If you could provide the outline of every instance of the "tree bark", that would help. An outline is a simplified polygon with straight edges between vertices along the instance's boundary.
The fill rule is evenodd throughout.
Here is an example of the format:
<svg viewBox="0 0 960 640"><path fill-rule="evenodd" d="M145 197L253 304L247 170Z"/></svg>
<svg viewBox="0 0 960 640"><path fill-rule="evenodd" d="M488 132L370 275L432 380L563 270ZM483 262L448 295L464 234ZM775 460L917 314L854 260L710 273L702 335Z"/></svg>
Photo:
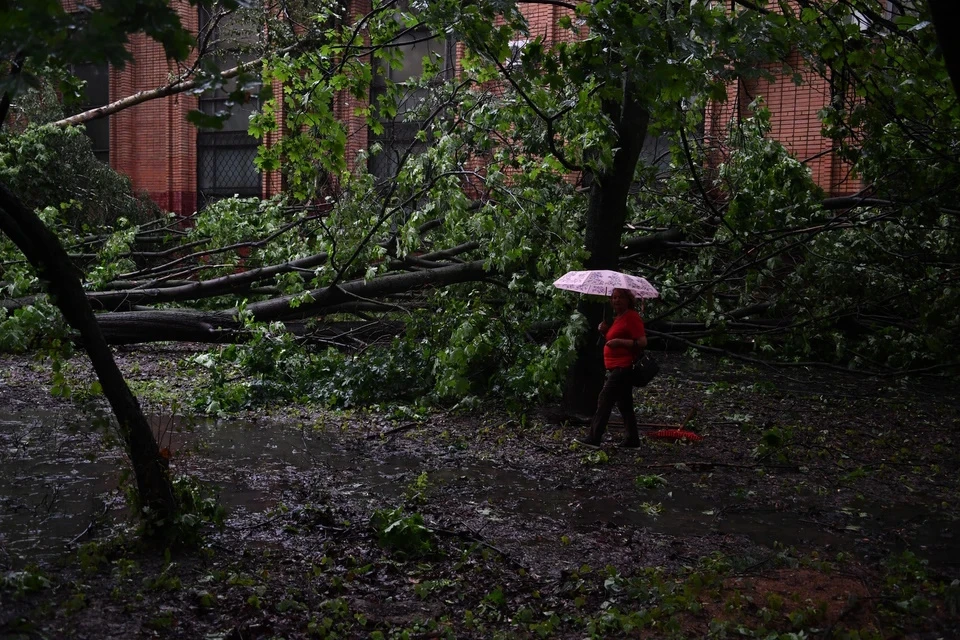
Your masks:
<svg viewBox="0 0 960 640"><path fill-rule="evenodd" d="M223 312L208 312L189 310L166 309L109 313L102 313L95 316L104 339L111 345L124 345L157 342L184 342L227 343L241 341L246 334L239 323L232 314Z"/></svg>
<svg viewBox="0 0 960 640"><path fill-rule="evenodd" d="M458 283L482 280L488 276L482 261L442 266L423 271L385 275L368 281L358 280L310 292L311 300L292 307L291 302L299 296L284 296L246 305L257 321L289 321L349 310L358 301L368 301L373 298L396 295L425 288L446 286ZM236 318L237 309L214 312L206 312L183 309L169 309L105 313L95 316L105 339L111 344L129 344L164 341L223 343L242 340L244 336L243 328Z"/></svg>
<svg viewBox="0 0 960 640"><path fill-rule="evenodd" d="M302 296L284 296L257 303L249 304L247 308L256 320L273 320L296 319L314 316L328 308L342 303L388 295L429 287L440 287L458 283L481 280L488 275L484 266L484 260L446 266L422 271L381 276L368 281L358 280L314 290L309 293L311 300L292 307L290 302Z"/></svg>
<svg viewBox="0 0 960 640"><path fill-rule="evenodd" d="M79 274L57 238L34 213L28 210L6 186L0 183L0 229L11 238L47 285L50 295L68 323L80 333L96 374L116 417L132 463L142 507L149 509L151 517L167 520L176 512L177 507L170 480L156 441L137 400L128 387L101 332L80 281Z"/></svg>
<svg viewBox="0 0 960 640"><path fill-rule="evenodd" d="M188 342L218 344L243 342L249 339L250 333L230 314L225 312L165 309L110 313L103 313L96 316L101 332L108 343L114 345L141 344L155 342ZM340 322L308 327L304 322L293 321L284 323L286 329L295 335L317 341L346 347L371 342L386 336L394 336L402 333L404 326L401 322L391 321L365 322ZM331 308L331 312L343 310L343 305Z"/></svg>
<svg viewBox="0 0 960 640"><path fill-rule="evenodd" d="M159 288L141 288L129 290L87 293L92 306L99 310L117 310L135 305L190 301L243 292L249 289L254 283L283 273L312 268L326 262L327 254L321 253L278 265L257 268L204 281L197 281L175 286Z"/></svg>
<svg viewBox="0 0 960 640"><path fill-rule="evenodd" d="M612 166L592 178L586 221L585 244L589 257L584 265L586 269L617 269L620 255L623 226L626 218L628 193L633 181L649 122L649 115L635 95L632 82L625 82L621 102L603 101L603 111L615 125L617 137ZM604 371L601 346L597 342L597 326L603 318L606 303L600 304L581 301L577 308L586 319L588 331L578 348L576 361L568 373L563 396L563 409L576 414L593 414L603 381Z"/></svg>
<svg viewBox="0 0 960 640"><path fill-rule="evenodd" d="M111 103L90 109L69 117L54 121L52 125L62 127L81 124L117 113L128 108L153 100L193 90L199 86L202 80L196 78L188 80L181 78L162 86L148 90L144 90L117 100ZM230 79L255 68L262 63L264 59L255 59L224 71L220 75L220 79Z"/></svg>

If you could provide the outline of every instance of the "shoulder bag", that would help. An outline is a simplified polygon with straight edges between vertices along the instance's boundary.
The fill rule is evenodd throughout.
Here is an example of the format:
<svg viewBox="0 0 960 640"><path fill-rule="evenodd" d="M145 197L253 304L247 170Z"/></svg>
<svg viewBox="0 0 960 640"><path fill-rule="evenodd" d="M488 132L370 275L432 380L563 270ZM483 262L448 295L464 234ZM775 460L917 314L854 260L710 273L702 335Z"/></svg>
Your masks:
<svg viewBox="0 0 960 640"><path fill-rule="evenodd" d="M631 373L631 378L633 386L642 387L647 385L659 372L659 365L655 360L644 352L633 362Z"/></svg>

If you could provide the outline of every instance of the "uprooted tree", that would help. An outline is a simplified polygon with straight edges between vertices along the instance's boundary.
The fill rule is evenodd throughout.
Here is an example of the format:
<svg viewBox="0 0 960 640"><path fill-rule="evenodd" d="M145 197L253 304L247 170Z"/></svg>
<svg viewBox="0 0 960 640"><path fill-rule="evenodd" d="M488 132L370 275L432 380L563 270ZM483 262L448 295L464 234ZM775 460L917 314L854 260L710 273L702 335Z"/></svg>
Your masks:
<svg viewBox="0 0 960 640"><path fill-rule="evenodd" d="M924 5L892 16L868 1L803 1L774 13L747 2L733 11L712 4L657 0L633 7L615 1L573 5L557 21L568 36L551 43L530 34L519 3L430 3L415 14L390 1L364 13L333 5L301 16L288 12L266 30L272 38L262 65L262 83L282 82L285 95L267 99L251 124L253 134L282 133L279 143L261 149L261 168L284 172L288 194L272 202L221 200L186 221L163 219L98 235L62 229L106 339L118 343L158 339L250 343L218 352L204 362L241 368L256 384L211 397L208 408L298 388L343 403L353 357L315 349L318 344L348 350L380 339L391 346L356 357L384 358L375 371L407 382L406 394L455 399L486 392L527 400L566 390L566 406L577 412L591 411L597 392L598 352L585 328L595 326L603 306L577 300L548 286L570 268L618 268L643 272L660 286L663 300L647 311L652 336L674 343L796 363L815 361L876 372L947 371L957 363L956 217L958 110ZM825 127L866 188L850 198L824 199L802 163L769 138L769 122L759 102L734 122L722 157L699 134L705 107L738 78L780 75L792 49L835 86L835 99L823 113ZM378 72L413 51L412 43L445 38L453 32L463 49L458 65L435 49L422 60L422 72L396 84ZM350 128L330 108L343 93L369 100L366 124L375 143L357 160L345 157ZM11 321L27 307L45 304L29 287L29 274L8 263ZM668 143L662 157L644 157L643 144ZM286 100L285 122L278 122L278 100ZM280 381L313 380L311 388Z"/></svg>

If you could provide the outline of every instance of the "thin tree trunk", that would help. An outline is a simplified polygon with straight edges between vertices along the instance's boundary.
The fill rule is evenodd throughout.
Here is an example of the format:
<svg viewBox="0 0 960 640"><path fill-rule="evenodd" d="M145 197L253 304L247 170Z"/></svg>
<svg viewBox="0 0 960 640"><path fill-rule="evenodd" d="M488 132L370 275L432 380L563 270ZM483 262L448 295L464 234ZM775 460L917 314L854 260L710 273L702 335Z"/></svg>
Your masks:
<svg viewBox="0 0 960 640"><path fill-rule="evenodd" d="M47 285L49 293L69 324L80 333L86 350L106 396L115 414L132 463L142 506L148 509L154 517L166 520L175 513L177 507L169 476L161 458L157 443L137 401L127 385L100 330L80 281L79 274L56 237L35 214L28 210L6 186L0 183L0 229L11 238Z"/></svg>
<svg viewBox="0 0 960 640"><path fill-rule="evenodd" d="M90 109L69 117L51 123L52 125L62 127L81 124L117 113L131 107L153 100L178 94L196 89L204 79L193 78L189 80L179 79L162 86L153 89L140 91L132 95L122 98L111 103ZM229 79L237 76L244 72L255 68L264 61L259 59L243 63L224 71L220 75L220 79Z"/></svg>

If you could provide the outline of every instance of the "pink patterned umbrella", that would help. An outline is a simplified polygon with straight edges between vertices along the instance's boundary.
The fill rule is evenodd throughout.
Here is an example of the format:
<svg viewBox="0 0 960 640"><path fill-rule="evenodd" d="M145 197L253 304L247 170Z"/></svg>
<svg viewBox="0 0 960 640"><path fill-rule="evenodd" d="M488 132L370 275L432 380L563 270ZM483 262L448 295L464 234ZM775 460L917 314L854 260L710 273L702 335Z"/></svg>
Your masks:
<svg viewBox="0 0 960 640"><path fill-rule="evenodd" d="M589 271L572 271L565 274L553 283L555 287L576 292L595 295L611 295L614 289L619 288L631 291L639 298L659 298L659 293L645 278L608 270L591 270Z"/></svg>

